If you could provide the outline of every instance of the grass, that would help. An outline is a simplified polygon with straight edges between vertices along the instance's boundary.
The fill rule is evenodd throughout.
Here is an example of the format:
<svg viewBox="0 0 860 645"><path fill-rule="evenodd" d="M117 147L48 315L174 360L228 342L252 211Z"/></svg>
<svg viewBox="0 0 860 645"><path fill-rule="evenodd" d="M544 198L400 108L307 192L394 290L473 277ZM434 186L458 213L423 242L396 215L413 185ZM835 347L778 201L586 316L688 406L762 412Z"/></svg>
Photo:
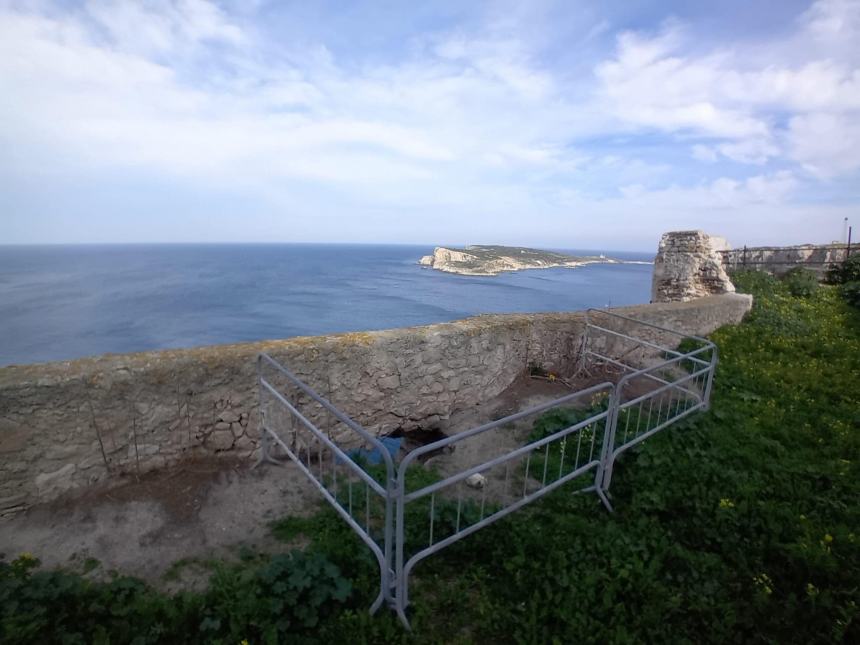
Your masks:
<svg viewBox="0 0 860 645"><path fill-rule="evenodd" d="M418 565L411 591L413 633L403 631L389 611L370 618L365 609L377 592L376 564L368 551L332 511L326 510L307 520L284 519L274 524L275 535L289 542L303 535L309 543L303 553L286 560L262 554L216 572L207 592L167 597L126 578L102 584L62 572L35 572L28 560L0 565L0 641L37 642L237 642L317 642L708 643L860 643L860 313L841 300L835 287L823 287L804 297L792 296L785 284L757 273L734 276L739 290L756 294L754 310L742 325L724 327L712 335L721 352L711 411L682 422L621 457L613 478L614 515L607 514L593 496L576 496L563 489ZM283 600L279 610L258 607L274 594ZM312 612L296 611L311 599ZM277 624L282 613L290 618L289 625ZM288 585L293 569L302 575ZM240 618L216 621L228 613Z"/></svg>

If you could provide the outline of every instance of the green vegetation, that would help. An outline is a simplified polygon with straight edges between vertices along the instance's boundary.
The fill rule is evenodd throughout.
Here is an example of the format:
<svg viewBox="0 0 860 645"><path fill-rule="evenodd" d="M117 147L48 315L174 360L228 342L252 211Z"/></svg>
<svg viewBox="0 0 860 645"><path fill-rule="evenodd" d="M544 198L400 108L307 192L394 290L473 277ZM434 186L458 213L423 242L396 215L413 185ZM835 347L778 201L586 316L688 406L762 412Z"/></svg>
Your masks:
<svg viewBox="0 0 860 645"><path fill-rule="evenodd" d="M332 510L307 519L276 522L273 532L287 542L303 536L309 546L287 556L254 555L234 565L219 564L205 593L165 596L127 577L97 583L66 572L34 570L31 556L0 565L0 641L7 642L293 642L512 642L819 643L860 642L860 323L860 312L841 300L837 287L823 287L805 297L793 296L787 283L762 274L744 272L733 277L740 290L756 294L754 310L743 324L720 329L713 335L721 354L711 411L683 421L620 458L613 479L614 516L605 512L594 495L573 495L565 488L418 565L411 591L413 634L404 632L389 611L370 617L365 610L378 591L376 560ZM535 437L570 419L543 419L535 430Z"/></svg>
<svg viewBox="0 0 860 645"><path fill-rule="evenodd" d="M599 458L603 436L604 422L590 424L560 440L550 442L545 449L540 448L533 451L529 464L531 476L548 483L568 475L577 468L587 463L593 458ZM548 411L536 420L526 443L532 443L552 435L561 430L577 425L605 411L608 406L608 399L602 395L586 409L566 408L556 408ZM588 478L590 482L580 482L580 488L588 485L594 478L593 473L587 473L582 479Z"/></svg>
<svg viewBox="0 0 860 645"><path fill-rule="evenodd" d="M492 245L472 245L462 248L450 248L450 250L474 256L474 260L468 260L463 263L477 268L481 264L500 260L513 259L525 263L545 263L550 264L581 260L582 257L538 249L523 247L515 247Z"/></svg>
<svg viewBox="0 0 860 645"><path fill-rule="evenodd" d="M854 307L860 308L860 281L855 281L841 285L840 289L840 293L844 300Z"/></svg>
<svg viewBox="0 0 860 645"><path fill-rule="evenodd" d="M795 267L786 273L783 280L790 294L797 297L810 297L816 292L819 286L818 275L813 271L803 267Z"/></svg>
<svg viewBox="0 0 860 645"><path fill-rule="evenodd" d="M828 270L827 275L827 281L831 284L843 284L851 282L860 282L860 254L854 254L842 263L832 265Z"/></svg>
<svg viewBox="0 0 860 645"><path fill-rule="evenodd" d="M183 593L172 596L157 593L139 580L118 576L108 582L93 582L77 574L63 571L35 571L39 561L27 553L10 563L0 562L0 642L123 643L199 642L218 643L237 643L244 639L254 642L277 643L287 639L307 641L322 618L343 604L351 594L353 584L343 577L338 568L319 553L294 551L265 558L248 558L240 564L217 564L204 594Z"/></svg>
<svg viewBox="0 0 860 645"><path fill-rule="evenodd" d="M561 266L575 266L583 262L620 262L601 256L576 256L531 248L484 245L473 245L462 248L438 247L435 251L429 266L454 273L461 273L469 275L495 275L501 272L529 268L534 269Z"/></svg>
<svg viewBox="0 0 860 645"><path fill-rule="evenodd" d="M834 265L828 270L826 278L830 284L840 285L840 293L844 300L854 307L860 308L860 254L855 254L850 257L844 262L840 264Z"/></svg>

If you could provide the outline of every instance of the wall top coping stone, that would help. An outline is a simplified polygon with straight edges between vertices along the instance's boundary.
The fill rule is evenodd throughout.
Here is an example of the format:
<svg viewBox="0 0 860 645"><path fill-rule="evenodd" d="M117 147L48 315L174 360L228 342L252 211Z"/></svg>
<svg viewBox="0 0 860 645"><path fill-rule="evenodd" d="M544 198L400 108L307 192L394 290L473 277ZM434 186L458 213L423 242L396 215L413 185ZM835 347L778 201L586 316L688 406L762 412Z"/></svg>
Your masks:
<svg viewBox="0 0 860 645"><path fill-rule="evenodd" d="M304 348L345 350L351 346L357 348L409 337L425 337L461 333L476 334L496 328L509 328L540 323L565 323L584 321L585 311L568 312L519 313L507 314L484 314L454 321L419 326L315 336L301 336L284 339L118 354L111 353L71 360L0 367L0 389L28 385L53 385L68 380L78 380L107 372L142 371L175 368L177 364L193 362L217 362L245 357L250 358L261 352L279 352L300 351ZM686 310L716 308L745 299L751 304L752 296L729 293L682 302L669 302L615 307L610 310L635 318L640 314L680 312Z"/></svg>

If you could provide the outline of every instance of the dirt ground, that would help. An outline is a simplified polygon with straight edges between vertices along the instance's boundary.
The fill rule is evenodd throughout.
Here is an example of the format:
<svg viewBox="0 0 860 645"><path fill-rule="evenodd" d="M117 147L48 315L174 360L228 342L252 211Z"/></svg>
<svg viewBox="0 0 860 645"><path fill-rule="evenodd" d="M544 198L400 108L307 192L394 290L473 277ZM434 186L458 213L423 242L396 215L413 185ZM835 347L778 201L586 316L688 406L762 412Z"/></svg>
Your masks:
<svg viewBox="0 0 860 645"><path fill-rule="evenodd" d="M0 523L0 552L10 559L26 551L40 558L44 565L91 569L96 576L114 570L169 587L164 575L177 560L234 559L243 545L268 552L286 549L269 535L268 522L283 516L309 514L319 502L321 496L297 468L268 466L253 469L245 462L212 459L191 462L145 475L114 487L93 489L82 495L31 508L25 513Z"/></svg>
<svg viewBox="0 0 860 645"><path fill-rule="evenodd" d="M34 554L48 567L65 566L99 576L113 570L139 577L166 589L193 586L205 578L203 570L195 577L193 564L179 575L164 576L172 567L175 574L178 569L174 563L236 558L243 546L266 552L280 552L290 548L271 537L268 524L279 517L311 514L324 500L308 479L291 462L281 467L267 464L253 470L249 462L213 459L185 463L118 484L94 488L83 494L31 508L27 512L0 522L0 553L8 560L25 551ZM451 435L572 392L567 384L523 377L499 396L483 404L455 414L437 430ZM485 452L492 454L521 445L529 427L528 422L512 425L508 433L489 433L485 440L464 442L452 453L432 458L443 472L461 467ZM416 447L406 441L405 450Z"/></svg>

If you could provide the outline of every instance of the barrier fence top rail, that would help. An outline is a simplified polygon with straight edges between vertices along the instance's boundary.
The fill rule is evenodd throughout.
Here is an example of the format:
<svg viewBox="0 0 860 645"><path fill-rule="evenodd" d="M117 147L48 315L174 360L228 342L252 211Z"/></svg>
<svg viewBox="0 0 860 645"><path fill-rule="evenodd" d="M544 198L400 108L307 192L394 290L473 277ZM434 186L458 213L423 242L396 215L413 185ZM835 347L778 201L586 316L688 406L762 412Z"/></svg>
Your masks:
<svg viewBox="0 0 860 645"><path fill-rule="evenodd" d="M549 402L538 405L523 411L518 412L498 420L492 421L464 432L453 435L419 447L409 452L402 460L400 466L401 472L413 461L422 455L439 450L487 431L559 406L563 404L577 399L612 387L611 383L605 382L580 391L577 391Z"/></svg>

